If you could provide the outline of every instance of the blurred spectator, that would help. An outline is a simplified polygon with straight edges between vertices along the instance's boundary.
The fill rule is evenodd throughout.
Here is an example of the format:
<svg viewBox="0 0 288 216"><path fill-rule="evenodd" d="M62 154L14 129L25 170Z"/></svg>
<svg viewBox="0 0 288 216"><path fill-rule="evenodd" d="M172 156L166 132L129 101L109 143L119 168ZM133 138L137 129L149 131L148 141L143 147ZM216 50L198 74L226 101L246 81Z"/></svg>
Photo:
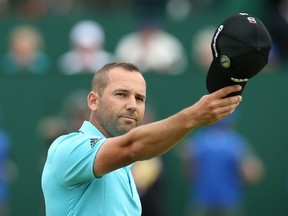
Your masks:
<svg viewBox="0 0 288 216"><path fill-rule="evenodd" d="M152 159L138 162L134 163L132 169L131 169L135 183L136 183L137 189L141 200L142 208L142 216L163 216L163 211L161 207L161 203L163 193L162 188L163 190L163 163L161 157L157 157Z"/></svg>
<svg viewBox="0 0 288 216"><path fill-rule="evenodd" d="M9 163L10 145L10 139L7 133L2 129L0 129L0 216L8 216L9 208L9 176L8 171L9 173L8 167Z"/></svg>
<svg viewBox="0 0 288 216"><path fill-rule="evenodd" d="M8 0L0 0L0 18L5 17L8 13L9 15L10 6L9 8Z"/></svg>
<svg viewBox="0 0 288 216"><path fill-rule="evenodd" d="M268 29L271 35L273 43L272 51L280 61L281 62L287 64L288 58L288 0L279 0L271 6L271 11L267 14L269 14L269 19L267 20L268 24Z"/></svg>
<svg viewBox="0 0 288 216"><path fill-rule="evenodd" d="M11 159L10 157L11 149L11 140L9 135L4 129L0 128L0 216L9 216L10 214L10 194L9 189L11 181L15 178L17 171L16 167L14 163ZM1 120L2 114L3 114L1 109L0 112L0 122Z"/></svg>
<svg viewBox="0 0 288 216"><path fill-rule="evenodd" d="M57 115L51 115L43 117L40 121L39 121L37 129L44 143L43 149L41 157L41 169L43 168L42 166L46 160L47 152L49 148L51 143L58 137L66 133L66 122L61 118Z"/></svg>
<svg viewBox="0 0 288 216"><path fill-rule="evenodd" d="M78 89L68 94L64 100L62 105L61 105L59 113L52 115L47 116L42 118L39 123L38 127L40 136L43 138L45 145L44 151L42 158L43 163L46 159L46 154L48 149L50 145L54 140L56 138L63 134L78 131L84 120L88 120L90 113L87 104L86 100L87 100L88 91L82 89Z"/></svg>
<svg viewBox="0 0 288 216"><path fill-rule="evenodd" d="M63 102L61 109L60 115L61 117L66 123L65 131L68 133L76 131L80 128L84 120L88 120L90 115L90 111L87 104L87 97L89 92L86 90L82 89L78 89L73 91L67 95Z"/></svg>
<svg viewBox="0 0 288 216"><path fill-rule="evenodd" d="M58 16L67 16L84 13L86 14L91 11L95 14L95 11L101 11L105 10L106 12L113 10L119 11L119 9L131 9L131 5L130 0L80 0L82 1L76 0L48 0L14 0L10 1L6 0L0 0L0 11L6 12L9 9L12 14L17 14L17 16L20 16L25 19L35 20L41 18L45 17ZM6 8L9 4L10 8Z"/></svg>
<svg viewBox="0 0 288 216"><path fill-rule="evenodd" d="M154 19L146 18L138 27L136 31L128 34L119 40L118 44L115 51L116 56L119 60L124 61L130 62L136 64L140 68L142 72L153 72L163 74L177 75L183 73L187 66L187 57L183 46L179 40L174 36L163 30L160 26L158 22Z"/></svg>
<svg viewBox="0 0 288 216"><path fill-rule="evenodd" d="M169 0L166 7L166 11L170 18L171 18L176 21L178 21L186 19L188 17L192 10L193 3L189 0Z"/></svg>
<svg viewBox="0 0 288 216"><path fill-rule="evenodd" d="M201 129L184 141L186 144L185 153L189 169L185 172L191 174L190 184L190 206L192 211L188 215L203 216L239 216L243 214L244 183L257 183L262 177L264 168L261 160L252 151L245 138L234 129L237 118L234 114L216 124L206 128Z"/></svg>
<svg viewBox="0 0 288 216"><path fill-rule="evenodd" d="M204 71L204 72L208 72L208 70L213 59L211 48L211 43L216 27L209 26L205 26L205 27L201 29L197 32L196 33L192 40L192 57L196 62Z"/></svg>
<svg viewBox="0 0 288 216"><path fill-rule="evenodd" d="M35 27L26 25L22 25L14 28L11 32L9 36L9 51L2 57L1 61L1 65L2 73L10 75L23 74L37 74L41 75L49 72L50 66L50 58L43 52L44 46L44 42L41 34Z"/></svg>
<svg viewBox="0 0 288 216"><path fill-rule="evenodd" d="M71 50L61 56L59 60L59 65L60 69L64 74L71 75L82 73L91 73L93 74L105 64L112 61L113 58L112 54L105 50L104 47L105 38L104 29L96 22L92 20L83 20L78 22L73 26L70 34Z"/></svg>
<svg viewBox="0 0 288 216"><path fill-rule="evenodd" d="M23 1L12 1L14 6L16 10L16 13L24 18L35 19L36 19L45 15L46 15L47 11L47 6L46 2L48 2L49 1L41 0L27 0Z"/></svg>

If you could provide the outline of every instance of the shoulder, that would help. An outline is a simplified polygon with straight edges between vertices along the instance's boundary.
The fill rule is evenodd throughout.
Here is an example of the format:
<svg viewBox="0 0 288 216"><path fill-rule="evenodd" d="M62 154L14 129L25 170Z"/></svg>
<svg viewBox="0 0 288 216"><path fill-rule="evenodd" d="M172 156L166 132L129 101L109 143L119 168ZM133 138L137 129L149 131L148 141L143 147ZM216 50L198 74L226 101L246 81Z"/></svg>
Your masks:
<svg viewBox="0 0 288 216"><path fill-rule="evenodd" d="M62 136L58 138L52 143L50 152L51 151L56 151L57 149L57 154L63 155L63 154L68 156L69 155L73 154L73 152L86 152L92 150L97 146L100 146L107 139L102 137L95 135L90 134L76 133L77 132Z"/></svg>

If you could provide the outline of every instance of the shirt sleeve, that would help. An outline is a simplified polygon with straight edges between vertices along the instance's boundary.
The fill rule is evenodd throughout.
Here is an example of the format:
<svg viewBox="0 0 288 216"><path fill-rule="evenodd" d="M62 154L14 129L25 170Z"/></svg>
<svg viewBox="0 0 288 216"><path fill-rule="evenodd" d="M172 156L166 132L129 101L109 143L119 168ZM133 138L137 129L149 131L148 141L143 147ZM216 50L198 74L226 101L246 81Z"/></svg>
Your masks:
<svg viewBox="0 0 288 216"><path fill-rule="evenodd" d="M69 137L61 142L60 142L55 151L53 162L55 163L53 167L55 168L54 172L58 180L61 184L65 186L70 187L76 186L83 183L95 178L93 170L93 166L96 154L102 145L106 140L106 138L98 137L93 137L85 135L80 135Z"/></svg>

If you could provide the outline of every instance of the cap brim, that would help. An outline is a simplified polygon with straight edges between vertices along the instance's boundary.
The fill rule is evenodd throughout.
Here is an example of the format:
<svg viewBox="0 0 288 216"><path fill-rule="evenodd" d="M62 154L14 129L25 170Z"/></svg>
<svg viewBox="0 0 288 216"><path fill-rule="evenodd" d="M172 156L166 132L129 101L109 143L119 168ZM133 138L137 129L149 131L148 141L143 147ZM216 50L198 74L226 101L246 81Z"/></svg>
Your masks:
<svg viewBox="0 0 288 216"><path fill-rule="evenodd" d="M206 86L209 93L211 93L220 89L227 86L236 85L240 85L242 86L242 90L238 92L233 93L226 96L228 96L241 95L247 82L235 82L231 80L230 76L227 76L227 72L224 68L220 66L219 62L219 58L214 58L211 64L206 77Z"/></svg>

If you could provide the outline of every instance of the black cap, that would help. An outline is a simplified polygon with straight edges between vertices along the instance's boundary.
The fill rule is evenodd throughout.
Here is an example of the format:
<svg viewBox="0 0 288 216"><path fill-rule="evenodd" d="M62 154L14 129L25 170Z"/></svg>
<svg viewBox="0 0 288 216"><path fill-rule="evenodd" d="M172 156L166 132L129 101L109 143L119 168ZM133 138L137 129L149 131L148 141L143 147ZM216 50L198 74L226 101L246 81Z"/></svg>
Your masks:
<svg viewBox="0 0 288 216"><path fill-rule="evenodd" d="M225 19L223 23L217 28L212 39L211 46L213 56L213 60L209 69L206 80L206 85L209 92L213 92L223 87L231 85L238 84L242 86L242 91L234 93L228 96L241 94L248 80L254 76L260 71L261 71L268 62L269 52L272 45L272 41L269 33L263 23L257 18L246 13L239 13Z"/></svg>

